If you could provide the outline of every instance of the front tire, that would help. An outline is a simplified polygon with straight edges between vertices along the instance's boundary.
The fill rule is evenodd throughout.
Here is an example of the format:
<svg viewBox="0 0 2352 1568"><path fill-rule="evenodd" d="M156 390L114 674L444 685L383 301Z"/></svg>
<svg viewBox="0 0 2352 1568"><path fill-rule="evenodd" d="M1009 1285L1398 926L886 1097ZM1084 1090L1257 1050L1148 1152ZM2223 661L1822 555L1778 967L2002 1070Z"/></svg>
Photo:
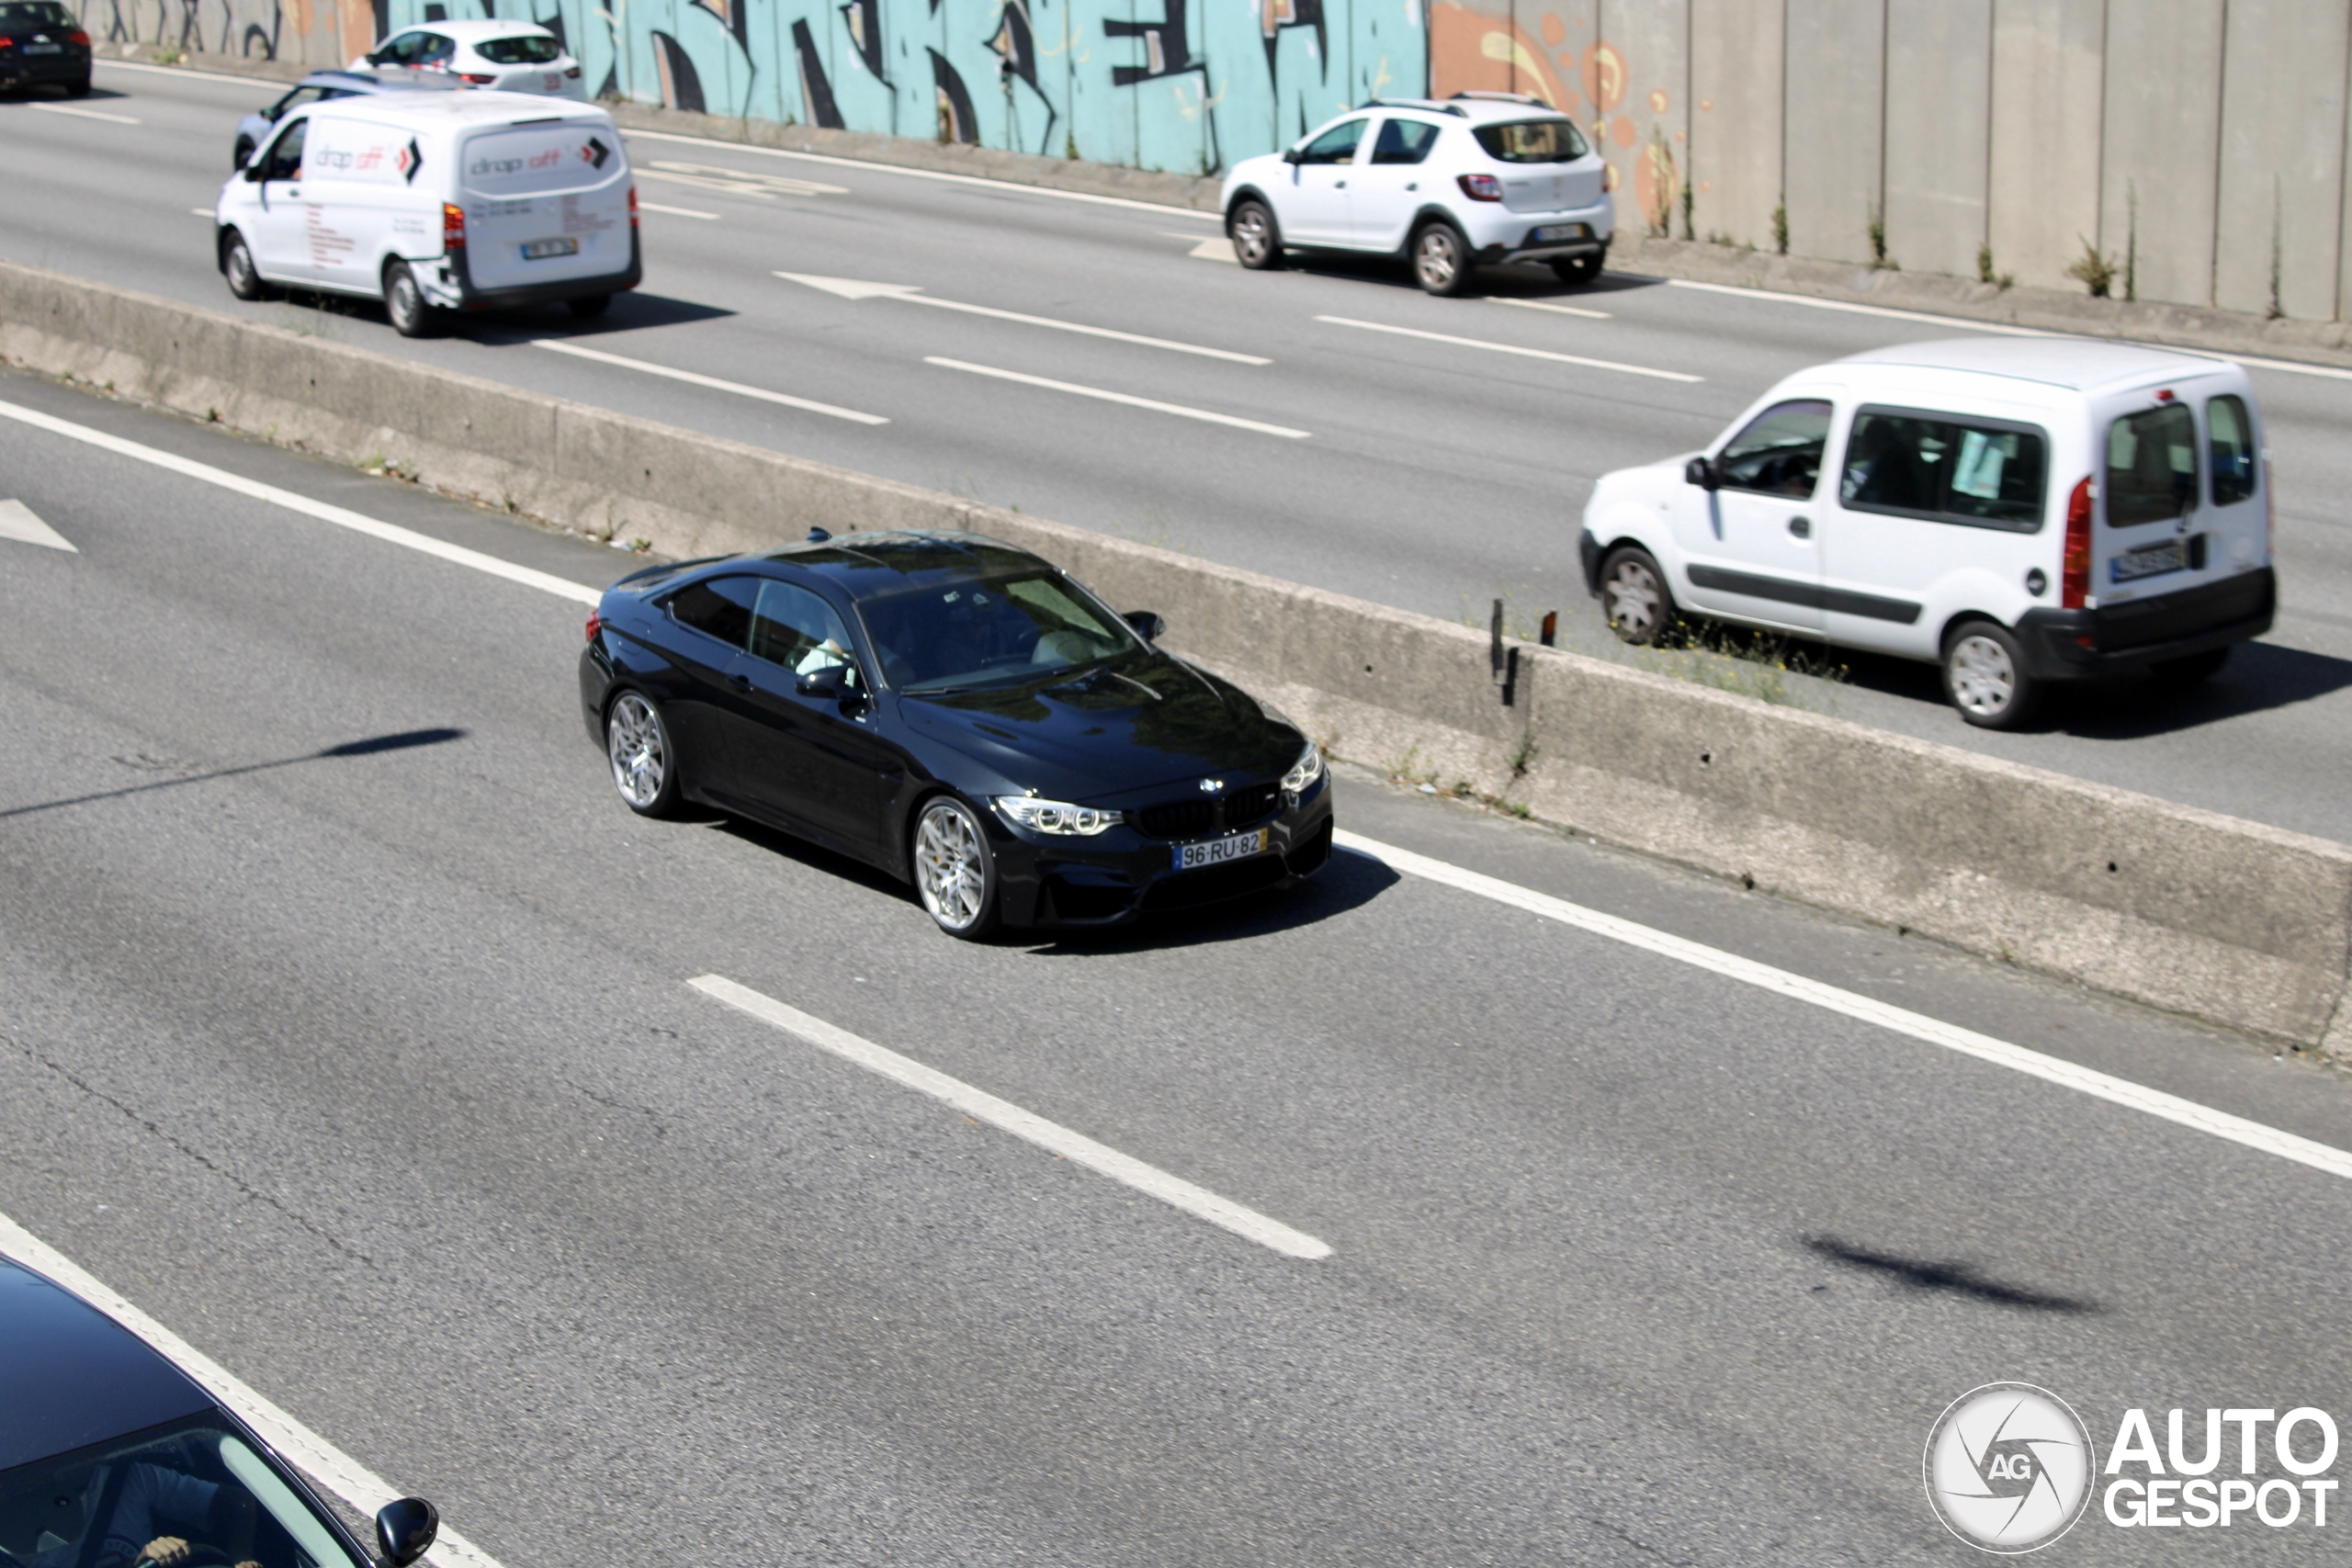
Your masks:
<svg viewBox="0 0 2352 1568"><path fill-rule="evenodd" d="M1678 615L1663 570L1647 551L1629 545L1611 552L1602 564L1600 574L1600 604L1611 630L1621 641L1635 646L1656 646L1675 624Z"/></svg>
<svg viewBox="0 0 2352 1568"><path fill-rule="evenodd" d="M1966 723L1987 729L2010 730L2023 727L2039 705L2043 687L2026 671L2022 647L2007 628L1990 621L1970 621L1954 629L1947 641L1942 662L1944 686L1950 701Z"/></svg>
<svg viewBox="0 0 2352 1568"><path fill-rule="evenodd" d="M426 301L412 270L404 262L394 261L388 265L383 275L383 296L389 320L400 335L413 339L432 335L438 328L440 312Z"/></svg>
<svg viewBox="0 0 2352 1568"><path fill-rule="evenodd" d="M1588 285L1599 278L1603 267L1603 256L1598 253L1593 254L1558 259L1548 264L1562 283L1573 286Z"/></svg>
<svg viewBox="0 0 2352 1568"><path fill-rule="evenodd" d="M1227 217L1227 231L1239 264L1250 270L1278 270L1283 265L1283 254L1278 227L1271 209L1261 201L1251 197L1237 204Z"/></svg>
<svg viewBox="0 0 2352 1568"><path fill-rule="evenodd" d="M1467 290L1473 279L1474 265L1466 239L1452 223L1434 220L1418 230L1412 237L1409 250L1415 279L1430 295L1455 298Z"/></svg>
<svg viewBox="0 0 2352 1568"><path fill-rule="evenodd" d="M640 817L660 818L673 814L681 800L678 759L657 705L638 691L627 691L615 700L608 709L605 725L608 761L616 788L625 805Z"/></svg>
<svg viewBox="0 0 2352 1568"><path fill-rule="evenodd" d="M256 301L266 298L267 287L258 273L247 242L240 231L232 229L222 244L222 271L227 286L234 298L246 301Z"/></svg>
<svg viewBox="0 0 2352 1568"><path fill-rule="evenodd" d="M952 796L941 795L929 802L919 816L910 850L914 879L922 904L941 930L951 936L968 941L982 936L997 923L998 877L986 829L972 808Z"/></svg>

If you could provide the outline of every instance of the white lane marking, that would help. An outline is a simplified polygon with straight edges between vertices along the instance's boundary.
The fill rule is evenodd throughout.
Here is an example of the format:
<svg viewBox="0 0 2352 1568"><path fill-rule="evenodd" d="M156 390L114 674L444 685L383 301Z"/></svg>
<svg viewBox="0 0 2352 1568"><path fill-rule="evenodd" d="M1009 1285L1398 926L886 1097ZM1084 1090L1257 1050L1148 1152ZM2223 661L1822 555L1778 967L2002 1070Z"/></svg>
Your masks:
<svg viewBox="0 0 2352 1568"><path fill-rule="evenodd" d="M719 215L697 210L673 207L649 202L640 201L639 205L642 210L671 216L705 220L717 220Z"/></svg>
<svg viewBox="0 0 2352 1568"><path fill-rule="evenodd" d="M602 591L390 524L256 480L15 404L0 401L0 416L314 518L321 521L591 606L601 603Z"/></svg>
<svg viewBox="0 0 2352 1568"><path fill-rule="evenodd" d="M28 506L17 500L0 500L0 537L71 553L80 553L74 545L42 520Z"/></svg>
<svg viewBox="0 0 2352 1568"><path fill-rule="evenodd" d="M850 194L846 187L776 175L730 170L721 167L673 162L657 161L637 165L637 174L646 177L669 180L731 195L761 198Z"/></svg>
<svg viewBox="0 0 2352 1568"><path fill-rule="evenodd" d="M1327 1258L1333 1250L1327 1243L915 1061L722 976L707 974L687 982L697 990L880 1076L939 1100L950 1107L1282 1254L1304 1259Z"/></svg>
<svg viewBox="0 0 2352 1568"><path fill-rule="evenodd" d="M1238 258L1234 252L1230 239L1224 236L1216 236L1200 241L1187 254L1188 257L1238 265Z"/></svg>
<svg viewBox="0 0 2352 1568"><path fill-rule="evenodd" d="M136 126L143 123L135 118L53 103L35 101L25 106L40 111L113 123Z"/></svg>
<svg viewBox="0 0 2352 1568"><path fill-rule="evenodd" d="M265 88L284 85L274 78L248 76L175 66L162 66L119 60L99 59L93 62L102 68L199 79L234 84L243 86Z"/></svg>
<svg viewBox="0 0 2352 1568"><path fill-rule="evenodd" d="M1261 356L930 296L918 286L896 285L777 271L775 276L852 300L882 298L1045 328L1254 366L1267 366L1272 361Z"/></svg>
<svg viewBox="0 0 2352 1568"><path fill-rule="evenodd" d="M1518 345L1321 314L1316 321L1364 330L1523 356L1684 383L1696 383L1704 379L1701 376L1565 354Z"/></svg>
<svg viewBox="0 0 2352 1568"><path fill-rule="evenodd" d="M888 418L666 367L590 349L569 343L542 339L531 340L535 346L588 360L616 366L667 378L868 425L880 425L891 423Z"/></svg>
<svg viewBox="0 0 2352 1568"><path fill-rule="evenodd" d="M1803 1002L2336 1176L2352 1180L2352 1153L1700 943L1341 829L1334 835L1337 847L1385 863L1395 870L1462 890Z"/></svg>
<svg viewBox="0 0 2352 1568"><path fill-rule="evenodd" d="M370 1516L402 1494L293 1417L6 1214L0 1213L0 1252L74 1292L165 1357L257 1432L280 1456L309 1473L364 1516ZM500 1568L499 1562L444 1522L427 1561L456 1568Z"/></svg>
<svg viewBox="0 0 2352 1568"><path fill-rule="evenodd" d="M1540 301L1507 297L1487 296L1482 298L1488 302L1518 308L1528 309L1583 318L1602 320L1611 319L1611 312Z"/></svg>
<svg viewBox="0 0 2352 1568"><path fill-rule="evenodd" d="M217 219L217 209L209 208L202 209L189 209L189 214L208 219Z"/></svg>
<svg viewBox="0 0 2352 1568"><path fill-rule="evenodd" d="M1170 205L942 171L921 169L878 162L779 149L673 133L628 129L624 133L627 138L665 141L811 163L833 166L980 187L1001 193L1025 194L1163 214L1179 214L1221 223L1220 214Z"/></svg>
<svg viewBox="0 0 2352 1568"><path fill-rule="evenodd" d="M926 356L924 363L978 375L1291 439L1306 439L1310 433L1235 416L938 356Z"/></svg>

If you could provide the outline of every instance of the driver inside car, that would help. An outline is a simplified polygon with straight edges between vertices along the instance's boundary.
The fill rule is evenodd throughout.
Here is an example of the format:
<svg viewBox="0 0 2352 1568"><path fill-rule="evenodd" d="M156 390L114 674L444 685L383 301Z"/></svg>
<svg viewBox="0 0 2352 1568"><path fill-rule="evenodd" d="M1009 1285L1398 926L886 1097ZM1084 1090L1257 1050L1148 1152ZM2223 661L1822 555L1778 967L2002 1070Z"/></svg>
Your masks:
<svg viewBox="0 0 2352 1568"><path fill-rule="evenodd" d="M116 1505L94 1568L178 1568L191 1562L198 1548L176 1529L229 1541L250 1542L254 1533L254 1503L242 1487L204 1481L154 1462L134 1462L126 1467ZM236 1568L260 1568L257 1561L215 1546L206 1554L234 1562Z"/></svg>

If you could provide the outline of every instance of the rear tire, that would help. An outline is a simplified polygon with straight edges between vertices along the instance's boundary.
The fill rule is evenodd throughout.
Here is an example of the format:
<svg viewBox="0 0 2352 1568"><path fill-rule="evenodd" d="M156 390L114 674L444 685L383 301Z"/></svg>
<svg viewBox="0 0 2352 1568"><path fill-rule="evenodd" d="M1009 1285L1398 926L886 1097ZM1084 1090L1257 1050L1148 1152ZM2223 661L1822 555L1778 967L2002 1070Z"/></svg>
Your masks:
<svg viewBox="0 0 2352 1568"><path fill-rule="evenodd" d="M383 296L389 320L401 336L414 339L432 335L439 326L440 312L426 301L408 265L396 260L388 265L383 275Z"/></svg>
<svg viewBox="0 0 2352 1568"><path fill-rule="evenodd" d="M256 301L266 298L269 288L257 271L247 243L240 231L232 229L222 242L221 268L227 286L234 298L246 301Z"/></svg>
<svg viewBox="0 0 2352 1568"><path fill-rule="evenodd" d="M77 98L87 96L92 92L93 82L91 77L86 76L79 80L66 84L64 89L67 96Z"/></svg>
<svg viewBox="0 0 2352 1568"><path fill-rule="evenodd" d="M2170 689L2185 689L2202 682L2219 672L2228 660L2232 651L2229 646L2184 658L2158 663L2151 667L2150 674L2159 686Z"/></svg>
<svg viewBox="0 0 2352 1568"><path fill-rule="evenodd" d="M944 933L964 940L978 939L991 930L997 921L998 877L986 829L971 807L954 796L942 795L927 802L917 821L910 844L910 866L922 903Z"/></svg>
<svg viewBox="0 0 2352 1568"><path fill-rule="evenodd" d="M1966 621L1951 632L1942 659L1943 682L1949 699L1964 721L1975 727L1997 730L2021 728L2040 705L2043 687L2026 671L2022 647L2008 629L1989 620Z"/></svg>
<svg viewBox="0 0 2352 1568"><path fill-rule="evenodd" d="M643 694L633 690L622 693L608 707L605 723L608 761L616 788L625 805L639 816L658 818L674 814L681 800L679 761L658 706Z"/></svg>
<svg viewBox="0 0 2352 1568"><path fill-rule="evenodd" d="M1278 226L1270 209L1261 201L1250 197L1237 204L1227 219L1227 232L1239 265L1250 270L1278 270L1283 265L1283 254Z"/></svg>
<svg viewBox="0 0 2352 1568"><path fill-rule="evenodd" d="M1439 297L1457 297L1465 292L1473 282L1474 265L1466 239L1450 221L1431 220L1414 232L1408 249L1416 280L1426 292Z"/></svg>
<svg viewBox="0 0 2352 1568"><path fill-rule="evenodd" d="M595 295L570 299L566 302L569 310L573 316L584 319L601 316L605 312L611 302L611 295Z"/></svg>
<svg viewBox="0 0 2352 1568"><path fill-rule="evenodd" d="M1599 278L1603 268L1604 258L1600 253L1589 255L1565 258L1553 261L1549 265L1561 282L1572 286L1589 285Z"/></svg>
<svg viewBox="0 0 2352 1568"><path fill-rule="evenodd" d="M1647 551L1629 545L1610 553L1600 570L1600 597L1602 609L1611 629L1621 641L1635 646L1656 646L1676 624L1679 615L1662 570Z"/></svg>

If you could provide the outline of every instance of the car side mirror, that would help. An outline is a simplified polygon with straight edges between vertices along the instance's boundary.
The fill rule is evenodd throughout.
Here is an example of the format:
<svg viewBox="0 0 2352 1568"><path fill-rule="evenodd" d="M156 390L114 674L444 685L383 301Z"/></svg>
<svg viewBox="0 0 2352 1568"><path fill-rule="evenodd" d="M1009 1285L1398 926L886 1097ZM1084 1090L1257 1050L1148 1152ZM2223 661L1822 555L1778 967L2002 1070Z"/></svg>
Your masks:
<svg viewBox="0 0 2352 1568"><path fill-rule="evenodd" d="M801 696L841 704L845 707L865 705L863 694L852 684L853 671L849 666L837 664L824 667L798 676L794 689Z"/></svg>
<svg viewBox="0 0 2352 1568"><path fill-rule="evenodd" d="M425 1499L406 1496L385 1506L376 1516L377 1538L384 1562L391 1568L408 1568L424 1556L436 1539L439 1518L436 1508Z"/></svg>
<svg viewBox="0 0 2352 1568"><path fill-rule="evenodd" d="M1282 161L1288 164L1295 165L1301 164L1304 161L1304 156L1301 149L1294 147L1285 150L1282 155Z"/></svg>
<svg viewBox="0 0 2352 1568"><path fill-rule="evenodd" d="M1123 617L1138 637L1148 643L1156 643L1165 631L1165 619L1158 613L1147 611L1132 611L1125 614Z"/></svg>
<svg viewBox="0 0 2352 1568"><path fill-rule="evenodd" d="M1721 487L1721 475L1712 462L1703 455L1690 458L1685 467L1684 475L1686 482L1712 492Z"/></svg>

